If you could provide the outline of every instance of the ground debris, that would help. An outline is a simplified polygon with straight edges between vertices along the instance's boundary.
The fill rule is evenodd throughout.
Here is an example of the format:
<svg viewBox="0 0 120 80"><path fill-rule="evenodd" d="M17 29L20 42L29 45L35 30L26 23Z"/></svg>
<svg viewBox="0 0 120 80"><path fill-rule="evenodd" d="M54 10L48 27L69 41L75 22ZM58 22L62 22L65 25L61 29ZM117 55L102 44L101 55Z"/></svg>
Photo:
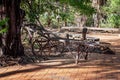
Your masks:
<svg viewBox="0 0 120 80"><path fill-rule="evenodd" d="M20 58L14 58L10 56L6 56L4 55L0 57L0 67L4 67L9 66L18 65L18 62Z"/></svg>
<svg viewBox="0 0 120 80"><path fill-rule="evenodd" d="M31 55L27 56L27 55L20 57L16 58L12 58L14 57L3 55L5 56L1 56L0 59L0 67L4 67L18 65L24 65L34 63L38 63L43 59L32 55L30 56Z"/></svg>

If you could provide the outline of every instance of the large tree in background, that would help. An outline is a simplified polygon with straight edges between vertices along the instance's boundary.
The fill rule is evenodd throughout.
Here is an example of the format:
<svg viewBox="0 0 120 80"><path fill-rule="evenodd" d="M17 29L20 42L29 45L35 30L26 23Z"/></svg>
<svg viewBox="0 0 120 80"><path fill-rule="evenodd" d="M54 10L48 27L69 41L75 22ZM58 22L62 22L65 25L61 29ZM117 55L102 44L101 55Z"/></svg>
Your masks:
<svg viewBox="0 0 120 80"><path fill-rule="evenodd" d="M93 26L96 27L100 27L100 21L102 17L101 10L101 8L104 4L105 6L106 0L92 0L92 6L96 9L96 13L94 14L93 15L93 21L94 19L93 23L94 21Z"/></svg>
<svg viewBox="0 0 120 80"><path fill-rule="evenodd" d="M8 24L9 25L8 30L6 37L6 42L5 40L6 45L5 46L5 50L4 54L14 56L15 57L24 55L24 49L21 43L21 32L20 34L21 25L23 14L22 15L23 11L23 10L20 9L20 4L21 0L3 0L5 9L6 17L9 19Z"/></svg>

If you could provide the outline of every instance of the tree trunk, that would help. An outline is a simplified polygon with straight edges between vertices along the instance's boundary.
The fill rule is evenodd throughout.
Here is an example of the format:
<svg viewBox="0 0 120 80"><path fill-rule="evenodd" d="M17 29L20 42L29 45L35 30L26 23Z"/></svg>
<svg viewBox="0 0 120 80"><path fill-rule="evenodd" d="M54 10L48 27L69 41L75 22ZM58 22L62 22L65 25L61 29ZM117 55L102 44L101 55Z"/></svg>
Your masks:
<svg viewBox="0 0 120 80"><path fill-rule="evenodd" d="M64 26L67 26L67 21L64 21Z"/></svg>
<svg viewBox="0 0 120 80"><path fill-rule="evenodd" d="M4 4L6 9L5 12L6 10L6 17L10 18L9 19L8 23L9 27L6 38L5 52L4 53L5 55L9 55L15 57L21 56L24 55L24 49L22 44L21 43L21 33L20 28L21 30L21 24L20 26L21 22L21 14L22 16L21 12L20 5L21 0L4 0Z"/></svg>
<svg viewBox="0 0 120 80"><path fill-rule="evenodd" d="M0 58L3 54L3 49L2 51L3 46L2 41L2 34L0 34Z"/></svg>
<svg viewBox="0 0 120 80"><path fill-rule="evenodd" d="M47 23L47 27L50 27L51 23L51 20L48 16ZM49 14L49 16L50 16L50 15Z"/></svg>
<svg viewBox="0 0 120 80"><path fill-rule="evenodd" d="M93 14L94 23L94 27L100 27L100 21L102 14L101 16L101 12L100 7L104 5L105 5L107 0L92 0L92 6L97 10L96 14Z"/></svg>
<svg viewBox="0 0 120 80"><path fill-rule="evenodd" d="M97 13L95 14L93 14L94 23L94 27L99 27L99 23L100 19L99 18L99 14Z"/></svg>

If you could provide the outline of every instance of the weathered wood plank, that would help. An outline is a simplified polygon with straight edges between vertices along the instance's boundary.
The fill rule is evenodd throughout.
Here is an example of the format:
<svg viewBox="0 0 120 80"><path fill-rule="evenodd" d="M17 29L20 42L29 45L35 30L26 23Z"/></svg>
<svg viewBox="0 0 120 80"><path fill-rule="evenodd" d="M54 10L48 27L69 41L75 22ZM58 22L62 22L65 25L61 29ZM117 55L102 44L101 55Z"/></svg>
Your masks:
<svg viewBox="0 0 120 80"><path fill-rule="evenodd" d="M98 31L111 32L119 32L120 30L117 28L101 28L91 27L87 27L88 31ZM71 26L73 27L63 27L62 26L61 31L65 30L72 31L77 31L81 32L83 28L84 27L75 27Z"/></svg>

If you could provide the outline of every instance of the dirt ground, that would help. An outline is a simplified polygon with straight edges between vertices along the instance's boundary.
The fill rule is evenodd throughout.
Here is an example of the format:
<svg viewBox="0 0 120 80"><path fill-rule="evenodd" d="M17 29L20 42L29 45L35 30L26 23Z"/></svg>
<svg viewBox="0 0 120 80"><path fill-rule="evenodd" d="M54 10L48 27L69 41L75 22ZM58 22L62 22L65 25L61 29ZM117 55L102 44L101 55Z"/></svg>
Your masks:
<svg viewBox="0 0 120 80"><path fill-rule="evenodd" d="M91 33L93 34L88 34L88 36L93 37L101 38L100 39L100 41L104 41L108 43L111 43L112 49L117 53L114 55L98 54L94 54L96 53L90 55L88 60L87 61L81 60L78 65L74 64L74 60L70 59L66 57L55 58L51 58L51 60L42 61L42 62L36 64L22 65L11 66L9 67L0 68L0 80L120 80L120 38L119 34L110 34L102 33L104 34L99 34Z"/></svg>
<svg viewBox="0 0 120 80"><path fill-rule="evenodd" d="M91 33L93 34L88 34L88 36L99 38L100 38L100 41L103 41L111 44L111 45L115 50L116 52L120 52L120 34L116 33L100 33L102 34L98 33L99 34L95 33Z"/></svg>

